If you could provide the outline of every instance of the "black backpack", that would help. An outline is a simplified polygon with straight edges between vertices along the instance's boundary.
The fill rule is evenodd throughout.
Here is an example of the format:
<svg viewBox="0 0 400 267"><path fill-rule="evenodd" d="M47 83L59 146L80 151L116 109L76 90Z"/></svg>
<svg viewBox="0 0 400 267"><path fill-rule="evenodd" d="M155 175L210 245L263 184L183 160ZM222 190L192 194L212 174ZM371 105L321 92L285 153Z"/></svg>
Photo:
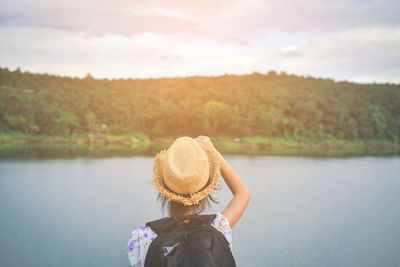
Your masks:
<svg viewBox="0 0 400 267"><path fill-rule="evenodd" d="M228 242L222 234L211 225L216 215L196 215L179 217L178 219L165 218L147 223L146 226L150 226L158 235L151 243L147 252L145 263L145 267L167 267L171 266L178 267L187 267L185 266L195 267L199 266L204 267L212 267L216 266L221 267L235 267L236 265L231 251ZM189 219L189 223L182 222Z"/></svg>

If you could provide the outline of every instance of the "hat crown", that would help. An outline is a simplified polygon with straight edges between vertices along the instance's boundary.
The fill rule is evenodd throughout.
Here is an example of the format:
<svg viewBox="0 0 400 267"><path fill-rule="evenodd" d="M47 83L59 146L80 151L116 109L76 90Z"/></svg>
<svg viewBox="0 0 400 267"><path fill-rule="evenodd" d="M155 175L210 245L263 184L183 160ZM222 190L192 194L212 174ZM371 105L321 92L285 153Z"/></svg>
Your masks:
<svg viewBox="0 0 400 267"><path fill-rule="evenodd" d="M178 202L187 205L192 205L199 204L201 200L208 196L218 183L218 178L220 174L220 161L217 152L189 137L182 137L175 140L168 150L164 149L156 154L153 167L154 183L161 195L171 201Z"/></svg>
<svg viewBox="0 0 400 267"><path fill-rule="evenodd" d="M205 151L196 141L189 137L180 137L174 141L168 150L163 161L163 179L165 184L173 191L180 194L189 194L194 193L202 189L207 183L209 179L209 160Z"/></svg>

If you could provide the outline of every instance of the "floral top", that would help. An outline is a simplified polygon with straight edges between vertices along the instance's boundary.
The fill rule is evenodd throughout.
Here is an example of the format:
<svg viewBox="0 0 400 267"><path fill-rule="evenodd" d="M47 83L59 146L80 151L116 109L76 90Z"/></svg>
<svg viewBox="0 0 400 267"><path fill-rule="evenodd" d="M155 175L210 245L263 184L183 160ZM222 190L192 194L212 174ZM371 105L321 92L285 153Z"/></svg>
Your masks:
<svg viewBox="0 0 400 267"><path fill-rule="evenodd" d="M127 245L127 251L130 262L133 267L144 267L144 263L147 251L149 247L151 242L158 236L148 225L143 227L139 227L132 231L132 236ZM219 212L218 211L215 218L211 224L212 226L224 235L229 244L230 249L232 250L232 230L229 224L228 219Z"/></svg>

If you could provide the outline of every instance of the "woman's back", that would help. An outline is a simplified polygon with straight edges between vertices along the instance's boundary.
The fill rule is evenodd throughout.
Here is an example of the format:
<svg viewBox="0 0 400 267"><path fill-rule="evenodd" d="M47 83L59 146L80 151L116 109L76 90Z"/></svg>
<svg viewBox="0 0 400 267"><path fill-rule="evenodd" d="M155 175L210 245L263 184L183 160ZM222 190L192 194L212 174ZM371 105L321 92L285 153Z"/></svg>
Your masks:
<svg viewBox="0 0 400 267"><path fill-rule="evenodd" d="M132 266L137 267L144 267L145 257L146 259L147 252L153 240L158 236L149 225L143 227L139 227L132 231L132 236L127 245L127 250L130 262ZM219 211L210 225L220 232L227 241L229 246L230 250L232 250L232 230L226 217L224 217Z"/></svg>

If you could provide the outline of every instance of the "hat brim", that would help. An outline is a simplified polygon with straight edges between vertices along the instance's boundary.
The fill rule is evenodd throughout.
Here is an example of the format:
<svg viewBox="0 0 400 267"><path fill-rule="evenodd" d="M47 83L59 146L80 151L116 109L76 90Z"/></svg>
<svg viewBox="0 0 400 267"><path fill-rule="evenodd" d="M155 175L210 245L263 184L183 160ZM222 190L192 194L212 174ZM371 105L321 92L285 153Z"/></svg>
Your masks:
<svg viewBox="0 0 400 267"><path fill-rule="evenodd" d="M208 185L201 190L195 193L187 195L178 194L168 189L164 184L161 169L162 171L162 161L167 149L160 151L156 156L154 161L153 170L153 177L154 183L156 187L162 195L170 201L178 202L187 205L197 205L203 199L208 196L211 192L217 185L220 174L220 163L218 155L215 151L208 148L202 146L206 153L209 160L210 166L210 172Z"/></svg>

